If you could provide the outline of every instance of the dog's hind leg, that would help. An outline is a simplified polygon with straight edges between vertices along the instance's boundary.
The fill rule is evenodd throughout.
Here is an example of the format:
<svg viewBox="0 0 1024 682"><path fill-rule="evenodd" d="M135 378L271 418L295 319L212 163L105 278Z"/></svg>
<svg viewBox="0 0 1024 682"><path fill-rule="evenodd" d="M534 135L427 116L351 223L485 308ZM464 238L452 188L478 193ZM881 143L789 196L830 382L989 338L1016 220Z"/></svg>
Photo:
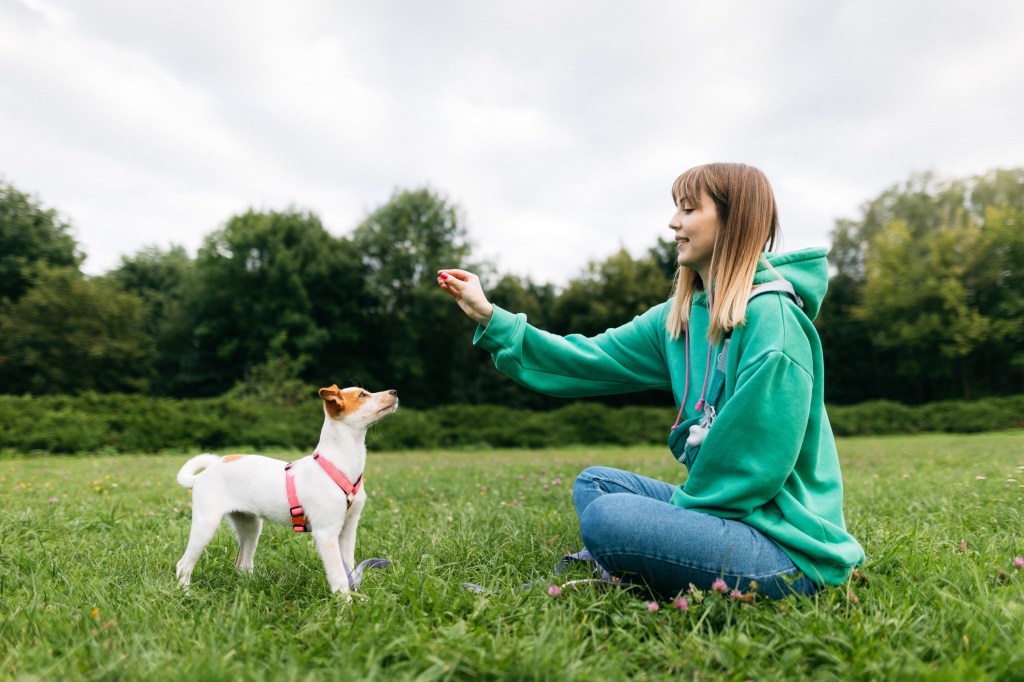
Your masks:
<svg viewBox="0 0 1024 682"><path fill-rule="evenodd" d="M221 519L220 515L198 513L194 507L192 525L188 544L184 553L178 563L176 572L180 585L185 588L189 587L192 570L206 546L215 534Z"/></svg>
<svg viewBox="0 0 1024 682"><path fill-rule="evenodd" d="M237 570L243 573L252 574L254 565L253 561L259 537L261 533L263 520L257 516L240 512L230 512L227 517L229 522L236 532L238 539L238 553L235 564Z"/></svg>

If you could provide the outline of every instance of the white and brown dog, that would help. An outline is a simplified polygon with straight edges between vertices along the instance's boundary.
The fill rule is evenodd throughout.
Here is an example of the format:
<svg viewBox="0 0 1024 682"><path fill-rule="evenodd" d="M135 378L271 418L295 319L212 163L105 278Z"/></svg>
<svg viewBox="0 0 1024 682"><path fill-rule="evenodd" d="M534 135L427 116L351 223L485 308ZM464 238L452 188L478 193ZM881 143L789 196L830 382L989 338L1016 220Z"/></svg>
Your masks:
<svg viewBox="0 0 1024 682"><path fill-rule="evenodd" d="M198 455L187 462L177 474L177 480L183 487L192 488L192 525L187 548L177 564L177 576L182 587L189 587L193 567L226 515L238 536L237 570L250 574L263 519L289 524L298 532L311 531L332 591L346 593L349 589L349 571L353 568L357 525L366 499L362 478L366 457L365 434L368 427L396 411L398 407L397 391L391 390L371 394L360 388L341 389L333 385L318 392L323 402L325 418L318 446L313 455L288 464L283 461L258 455Z"/></svg>

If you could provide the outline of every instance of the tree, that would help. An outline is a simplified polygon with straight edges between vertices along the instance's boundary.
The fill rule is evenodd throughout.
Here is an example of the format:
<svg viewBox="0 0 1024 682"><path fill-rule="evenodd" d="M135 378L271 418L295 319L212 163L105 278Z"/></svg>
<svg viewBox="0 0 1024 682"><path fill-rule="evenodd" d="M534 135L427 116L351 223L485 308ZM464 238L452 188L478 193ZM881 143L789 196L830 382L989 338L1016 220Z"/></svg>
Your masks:
<svg viewBox="0 0 1024 682"><path fill-rule="evenodd" d="M148 386L152 343L145 330L144 307L141 299L120 289L108 280L84 278L75 268L50 268L39 264L32 272L31 285L27 292L0 314L0 383L8 393L75 393L91 390L105 392L145 390Z"/></svg>
<svg viewBox="0 0 1024 682"><path fill-rule="evenodd" d="M1024 359L1021 355L1024 305L1024 246L1020 221L1024 211L1024 169L994 171L970 178L939 182L931 175L916 176L903 186L894 186L864 205L860 221L838 221L831 258L837 270L819 327L825 346L839 338L847 351L826 356L826 370L832 379L848 382L839 394L860 396L866 385L881 389L873 397L888 397L917 402L960 396L1019 391L1024 383ZM828 308L836 301L842 310Z"/></svg>
<svg viewBox="0 0 1024 682"><path fill-rule="evenodd" d="M590 336L625 323L668 298L672 280L666 274L664 264L655 259L656 248L645 257L635 259L623 248L616 253L601 262L591 262L580 277L571 281L559 296L555 305L553 331L564 334L578 333Z"/></svg>
<svg viewBox="0 0 1024 682"><path fill-rule="evenodd" d="M426 406L441 402L472 402L479 398L477 378L482 366L482 354L468 343L469 338L451 336L468 327L464 316L438 288L435 279L436 270L443 267L458 267L480 271L469 259L471 250L458 208L443 197L427 189L396 191L389 201L372 212L353 232L352 240L359 252L373 302L369 312L373 330L372 345L376 352L368 361L365 376L372 377L376 388L399 388L403 402L416 406Z"/></svg>
<svg viewBox="0 0 1024 682"><path fill-rule="evenodd" d="M55 267L66 267L77 269L83 258L67 224L61 220L55 210L43 208L28 195L5 183L0 182L0 300L17 301L29 289L32 268L40 263Z"/></svg>
<svg viewBox="0 0 1024 682"><path fill-rule="evenodd" d="M129 257L122 257L120 265L106 275L121 288L142 298L145 308L145 328L155 344L152 362L154 374L152 392L163 395L176 395L181 391L180 378L182 358L187 355L191 338L193 321L186 305L185 297L194 276L194 263L182 246L173 246L165 251L152 245Z"/></svg>
<svg viewBox="0 0 1024 682"><path fill-rule="evenodd" d="M304 378L316 383L341 382L360 367L365 356L373 353L368 331L373 329L365 312L372 301L366 294L363 268L350 241L330 236L315 214L292 211L250 212L231 218L224 227L207 236L196 257L194 278L185 296L186 307L193 320L190 349L183 361L182 382L193 395L221 394L267 360L269 348L293 358L307 356L311 359ZM283 341L275 342L283 333Z"/></svg>

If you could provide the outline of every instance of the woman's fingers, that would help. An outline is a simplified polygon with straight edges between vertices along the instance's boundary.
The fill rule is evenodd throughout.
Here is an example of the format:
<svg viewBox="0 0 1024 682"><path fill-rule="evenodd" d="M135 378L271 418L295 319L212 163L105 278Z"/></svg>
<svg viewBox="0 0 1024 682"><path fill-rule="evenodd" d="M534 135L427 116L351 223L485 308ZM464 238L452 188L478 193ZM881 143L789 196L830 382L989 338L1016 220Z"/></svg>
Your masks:
<svg viewBox="0 0 1024 682"><path fill-rule="evenodd" d="M443 288L446 287L453 291L461 292L476 279L476 276L466 271L458 270L442 270L438 272L437 281Z"/></svg>
<svg viewBox="0 0 1024 682"><path fill-rule="evenodd" d="M493 307L487 300L477 276L467 271L458 269L443 269L437 271L437 281L440 287L454 298L470 318L481 324L488 324L493 312Z"/></svg>

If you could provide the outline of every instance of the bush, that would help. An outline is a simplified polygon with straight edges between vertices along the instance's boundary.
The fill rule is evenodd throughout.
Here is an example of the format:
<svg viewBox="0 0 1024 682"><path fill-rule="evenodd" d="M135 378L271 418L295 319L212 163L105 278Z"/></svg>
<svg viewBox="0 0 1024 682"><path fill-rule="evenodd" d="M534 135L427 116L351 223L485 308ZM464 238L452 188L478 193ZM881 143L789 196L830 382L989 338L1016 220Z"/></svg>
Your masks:
<svg viewBox="0 0 1024 682"><path fill-rule="evenodd" d="M251 449L313 450L324 418L319 401L311 399L299 406L271 406L260 402L227 397L193 400L176 400L131 395L86 393L74 396L0 396L0 449L33 453L124 452L151 452L168 449L216 450L243 445ZM675 415L671 408L634 407L612 408L599 403L574 402L546 413L494 405L449 405L421 411L404 409L371 429L367 438L370 448L381 450L512 447L517 448L561 447L568 445L613 445L664 444ZM1024 395L967 402L952 401L913 407L883 400L829 409L833 432L841 436L931 432L969 433L1024 427Z"/></svg>

